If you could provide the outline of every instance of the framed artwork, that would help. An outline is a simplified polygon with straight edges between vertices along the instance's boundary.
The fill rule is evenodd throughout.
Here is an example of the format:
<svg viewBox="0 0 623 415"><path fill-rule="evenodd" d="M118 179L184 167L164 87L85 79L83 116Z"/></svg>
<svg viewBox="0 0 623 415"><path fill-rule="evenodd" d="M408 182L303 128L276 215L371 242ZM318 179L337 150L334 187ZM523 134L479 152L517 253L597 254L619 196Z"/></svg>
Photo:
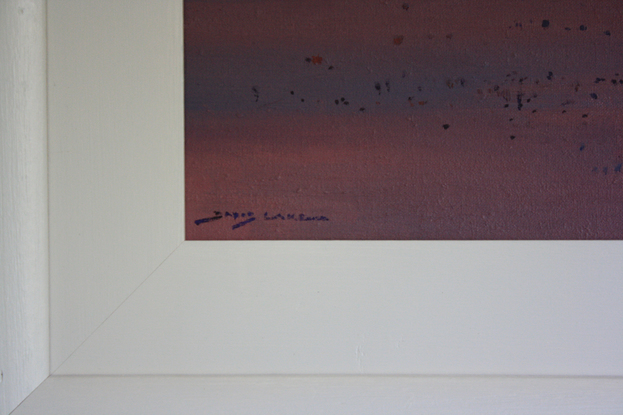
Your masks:
<svg viewBox="0 0 623 415"><path fill-rule="evenodd" d="M486 2L480 1L299 1L293 3L279 0L234 2L185 0L185 83L186 237L190 240L254 239L422 240L447 239L620 239L623 235L623 119L619 113L623 102L623 47L617 1L569 3L563 6L535 1Z"/></svg>
<svg viewBox="0 0 623 415"><path fill-rule="evenodd" d="M563 64L529 76L547 92L507 100L493 89L471 96L477 77L457 70L456 76L429 71L420 93L431 93L431 99L402 95L425 64L400 69L355 68L357 50L334 56L293 35L284 47L268 48L269 67L278 67L283 50L291 60L283 77L257 72L260 77L249 84L226 83L228 77L245 78L250 74L230 74L225 62L235 63L234 67L247 70L244 59L256 60L260 49L240 61L227 42L255 41L262 26L243 25L238 36L218 22L236 21L246 13L261 20L279 4L264 1L189 2L187 7L215 7L214 27L221 28L222 51L197 56L208 56L220 78L213 85L224 97L233 91L219 114L209 101L195 100L184 85L184 2L125 1L48 2L49 220L50 221L50 377L34 395L35 401L77 391L117 391L129 408L137 402L175 401L175 391L230 391L222 395L225 409L240 405L239 392L276 397L262 409L268 414L284 402L276 391L288 391L290 407L312 400L320 385L336 385L340 393L325 388L312 409L353 395L365 403L374 391L385 390L387 400L410 409L409 398L427 395L425 383L453 393L448 408L460 408L466 396L489 396L491 382L519 375L495 390L494 412L514 398L519 386L542 408L549 402L539 388L551 386L549 397L561 391L571 399L578 395L570 391L592 391L583 402L616 406L621 374L623 244L620 241L424 240L429 238L386 226L391 216L368 222L370 212L396 213L410 205L423 216L430 207L458 208L452 193L439 193L438 204L422 205L410 198L414 185L440 184L459 191L465 181L451 169L451 161L466 175L477 175L466 167L477 162L478 135L471 142L461 135L484 124L498 125L483 141L503 154L494 153L489 173L508 156L517 170L524 159L538 166L535 172L524 171L533 179L541 172L552 179L549 188L542 179L525 189L550 189L552 198L562 197L565 180L546 168L535 147L564 149L563 140L555 133L548 142L532 130L538 113L557 110L549 93L559 88L567 94ZM507 32L509 42L521 43L519 31L532 31L526 39L590 34L599 53L623 36L615 27L599 27L610 20L595 2L591 13L557 11L553 2L547 16L535 3L517 16L498 16L510 24L475 43L482 49ZM617 140L604 140L601 147L567 138L570 150L563 154L583 188L616 199L620 173L616 170ZM615 131L618 121L606 119L619 95L609 73L606 82L582 84L574 104L565 105L558 116L591 112L573 126L593 133L592 116L601 119L603 131ZM397 55L412 48L418 34L389 23L389 38L370 27L352 34L374 40L377 52ZM444 26L446 17L426 23L423 42L433 42L430 58L441 57L443 49L467 40ZM220 156L208 164L185 153L194 130L203 123ZM413 169L393 189L382 184L373 189L389 197L361 206L375 198L366 183L355 185L371 169L392 174L409 166ZM479 239L468 229L494 231L493 216L457 220L459 232L429 239ZM376 7L385 7L402 20L414 14L416 3L361 3L366 20ZM492 200L507 200L495 193L513 186L516 170L490 178ZM395 137L393 146L407 145L396 131L413 127L414 147L390 155L382 140ZM606 239L615 237L595 218L594 227L569 227L584 232L577 238ZM539 221L543 237L569 238L567 227ZM329 49L347 48L349 39L333 39L341 28L319 36ZM497 134L516 121L500 120L501 113L519 119L514 140ZM595 198L595 211L607 216L620 207ZM407 162L417 148L441 164ZM251 164L253 153L265 160L286 156L286 164ZM348 2L319 2L319 13L333 5L341 17ZM316 23L284 19L302 35ZM293 188L297 163L302 176L311 175L298 192ZM311 180L314 172L333 171L335 181ZM205 169L208 175L189 182L189 167ZM266 197L270 177L285 185ZM468 116L473 101L491 110ZM209 116L198 120L183 112L185 107ZM307 125L308 133L290 140L290 134ZM225 137L240 139L244 146L230 147ZM420 3L421 11L434 10L436 2ZM188 236L188 227L211 233ZM514 59L511 52L489 67ZM403 194L404 207L388 194ZM551 131L568 127L565 121L551 126ZM307 3L289 3L292 13ZM188 198L198 198L190 216ZM529 237L517 226L516 240ZM273 142L266 138L271 130L279 133ZM353 84L347 74L361 70ZM454 113L443 106L450 103L461 110ZM346 22L356 28L356 12ZM457 55L457 64L473 55ZM324 163L329 151L336 163ZM334 99L331 88L343 87ZM240 155L245 162L230 166Z"/></svg>

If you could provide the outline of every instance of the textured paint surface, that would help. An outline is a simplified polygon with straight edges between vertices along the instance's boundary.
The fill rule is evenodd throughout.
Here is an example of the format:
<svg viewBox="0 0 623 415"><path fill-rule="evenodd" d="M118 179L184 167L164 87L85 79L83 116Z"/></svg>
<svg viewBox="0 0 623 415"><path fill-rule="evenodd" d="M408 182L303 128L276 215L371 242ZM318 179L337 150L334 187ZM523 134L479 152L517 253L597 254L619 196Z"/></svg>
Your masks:
<svg viewBox="0 0 623 415"><path fill-rule="evenodd" d="M623 115L623 4L618 1L420 1L416 3L397 1L213 1L185 1L186 208L186 239L620 239L623 235Z"/></svg>

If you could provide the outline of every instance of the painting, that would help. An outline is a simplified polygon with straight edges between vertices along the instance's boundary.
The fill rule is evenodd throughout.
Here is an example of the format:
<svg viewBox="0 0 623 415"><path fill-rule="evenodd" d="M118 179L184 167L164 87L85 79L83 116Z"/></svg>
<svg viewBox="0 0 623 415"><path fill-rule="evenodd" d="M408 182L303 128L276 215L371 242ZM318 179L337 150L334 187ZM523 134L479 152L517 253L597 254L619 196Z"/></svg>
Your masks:
<svg viewBox="0 0 623 415"><path fill-rule="evenodd" d="M469 0L185 0L184 7L186 240L379 240L619 239L623 238L623 5L619 0L568 1L538 0L485 1Z"/></svg>

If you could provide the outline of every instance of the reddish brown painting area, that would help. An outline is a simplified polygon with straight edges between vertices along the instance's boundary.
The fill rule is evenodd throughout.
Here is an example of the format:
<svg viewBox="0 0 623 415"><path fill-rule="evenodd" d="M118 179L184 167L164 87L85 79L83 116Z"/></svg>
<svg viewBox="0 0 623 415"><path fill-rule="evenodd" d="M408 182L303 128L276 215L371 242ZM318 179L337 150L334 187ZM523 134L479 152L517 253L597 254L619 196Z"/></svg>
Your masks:
<svg viewBox="0 0 623 415"><path fill-rule="evenodd" d="M186 235L189 240L206 239L619 239L623 237L623 5L619 1L569 2L514 0L506 2L460 1L285 1L185 1Z"/></svg>

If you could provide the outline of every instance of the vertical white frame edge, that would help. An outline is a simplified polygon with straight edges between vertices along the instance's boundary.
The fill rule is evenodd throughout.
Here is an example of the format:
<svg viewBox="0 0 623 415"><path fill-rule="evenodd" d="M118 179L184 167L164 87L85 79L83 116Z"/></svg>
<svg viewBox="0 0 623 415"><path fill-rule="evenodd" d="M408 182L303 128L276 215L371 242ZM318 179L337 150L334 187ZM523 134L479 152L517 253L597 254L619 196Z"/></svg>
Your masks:
<svg viewBox="0 0 623 415"><path fill-rule="evenodd" d="M131 294L184 240L183 218L184 212L183 146L177 140L183 136L183 88L182 1L116 0L103 2L96 0L73 1L53 0L48 5L49 154L50 208L50 297L51 373L55 371Z"/></svg>
<svg viewBox="0 0 623 415"><path fill-rule="evenodd" d="M46 80L46 0L7 0L0 3L0 277L0 415L9 413L49 375L49 308L47 131Z"/></svg>

